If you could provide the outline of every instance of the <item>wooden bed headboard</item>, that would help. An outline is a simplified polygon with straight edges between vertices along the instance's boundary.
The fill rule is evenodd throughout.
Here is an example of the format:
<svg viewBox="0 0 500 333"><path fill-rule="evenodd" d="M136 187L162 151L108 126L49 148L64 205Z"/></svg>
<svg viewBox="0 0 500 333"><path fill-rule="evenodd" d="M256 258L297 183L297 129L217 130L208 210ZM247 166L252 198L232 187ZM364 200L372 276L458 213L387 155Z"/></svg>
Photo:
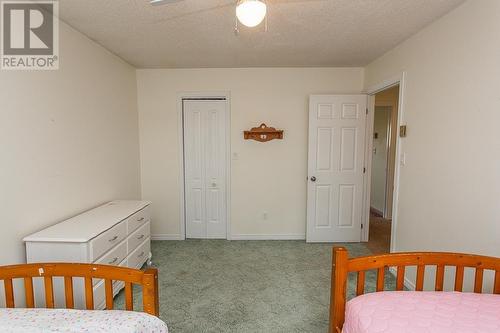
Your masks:
<svg viewBox="0 0 500 333"><path fill-rule="evenodd" d="M500 294L500 258L468 254L439 252L415 252L395 253L361 257L349 259L347 250L343 247L333 247L332 267L329 333L340 333L345 319L345 311L348 273L357 271L356 296L364 294L365 274L366 270L377 270L376 292L384 290L384 277L386 267L397 267L396 284L396 290L400 291L404 289L405 266L416 266L417 269L415 291L423 291L425 266L436 266L435 291L443 291L445 266L455 266L455 277L454 290L461 292L463 288L464 268L475 268L474 292L482 293L484 270L491 270L495 271L493 294Z"/></svg>
<svg viewBox="0 0 500 333"><path fill-rule="evenodd" d="M106 265L73 263L36 263L5 266L0 266L0 280L4 281L6 305L9 309L15 307L13 284L13 279L23 279L26 297L26 307L31 308L35 307L33 281L34 277L43 277L45 293L46 308L54 308L53 277L64 277L65 302L66 308L70 309L74 308L73 289L73 277L84 277L86 309L93 310L94 306L92 279L104 279L105 287L106 309L113 310L113 281L123 281L125 285L125 309L133 311L133 303L132 284L142 285L143 299L143 311L154 316L159 316L158 277L157 268L149 268L144 271L129 268Z"/></svg>

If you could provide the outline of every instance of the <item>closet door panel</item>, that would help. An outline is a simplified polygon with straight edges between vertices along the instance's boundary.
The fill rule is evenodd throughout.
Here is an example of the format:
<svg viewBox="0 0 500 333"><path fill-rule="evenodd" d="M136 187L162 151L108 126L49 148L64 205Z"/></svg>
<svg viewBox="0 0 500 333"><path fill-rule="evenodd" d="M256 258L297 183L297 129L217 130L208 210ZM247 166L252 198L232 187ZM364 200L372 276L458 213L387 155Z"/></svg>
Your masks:
<svg viewBox="0 0 500 333"><path fill-rule="evenodd" d="M211 102L207 108L206 117L206 124L207 134L205 142L206 144L206 183L207 193L206 197L207 213L207 238L226 238L225 197L226 158L225 105L225 101L219 101L215 102Z"/></svg>
<svg viewBox="0 0 500 333"><path fill-rule="evenodd" d="M204 129L205 115L199 104L192 101L185 101L183 118L184 126L184 140L185 196L186 238L205 238L206 233L205 180L205 150L204 137L205 133Z"/></svg>

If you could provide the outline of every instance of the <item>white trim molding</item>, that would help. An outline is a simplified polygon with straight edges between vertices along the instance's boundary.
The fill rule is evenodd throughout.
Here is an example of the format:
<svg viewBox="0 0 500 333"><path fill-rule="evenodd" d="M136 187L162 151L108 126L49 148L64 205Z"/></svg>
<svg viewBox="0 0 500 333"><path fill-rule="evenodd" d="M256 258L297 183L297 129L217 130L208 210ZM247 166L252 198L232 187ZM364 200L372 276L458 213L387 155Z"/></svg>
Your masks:
<svg viewBox="0 0 500 333"><path fill-rule="evenodd" d="M234 234L232 235L231 236L231 240L305 240L305 234Z"/></svg>
<svg viewBox="0 0 500 333"><path fill-rule="evenodd" d="M184 240L184 236L183 238L182 235L178 234L152 234L151 236L151 240Z"/></svg>
<svg viewBox="0 0 500 333"><path fill-rule="evenodd" d="M404 286L408 289L414 291L416 288L416 286L414 282L407 278L409 277L405 276L404 279ZM397 271L395 267L391 267L390 266L389 271L396 279L397 273Z"/></svg>
<svg viewBox="0 0 500 333"><path fill-rule="evenodd" d="M367 94L371 97L370 101L368 121L373 121L374 101L374 95L379 92L399 84L398 118L397 122L398 126L397 130L399 134L399 126L405 125L404 113L406 82L406 72L402 71L400 74L386 80L384 80L372 86L367 90ZM390 252L395 252L396 246L396 233L398 221L398 208L399 192L402 146L401 138L398 133L396 141L396 152L394 176L393 202L392 205L393 209L392 218ZM373 143L372 126L370 131L368 131L366 149L368 177L369 181L365 182L365 212L369 211L370 195L370 191L372 158L371 149ZM363 229L362 240L368 242L369 232L369 213L364 218L364 223L367 227Z"/></svg>

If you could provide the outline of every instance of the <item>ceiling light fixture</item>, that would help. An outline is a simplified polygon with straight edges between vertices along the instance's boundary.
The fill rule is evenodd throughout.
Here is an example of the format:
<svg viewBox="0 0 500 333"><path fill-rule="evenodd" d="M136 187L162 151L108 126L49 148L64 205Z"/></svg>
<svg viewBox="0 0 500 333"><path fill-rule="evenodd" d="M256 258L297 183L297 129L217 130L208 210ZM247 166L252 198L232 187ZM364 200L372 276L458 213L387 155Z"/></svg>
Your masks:
<svg viewBox="0 0 500 333"><path fill-rule="evenodd" d="M239 0L236 7L236 15L239 21L244 25L248 27L254 27L260 24L264 20L267 11L267 7L264 1L260 0Z"/></svg>

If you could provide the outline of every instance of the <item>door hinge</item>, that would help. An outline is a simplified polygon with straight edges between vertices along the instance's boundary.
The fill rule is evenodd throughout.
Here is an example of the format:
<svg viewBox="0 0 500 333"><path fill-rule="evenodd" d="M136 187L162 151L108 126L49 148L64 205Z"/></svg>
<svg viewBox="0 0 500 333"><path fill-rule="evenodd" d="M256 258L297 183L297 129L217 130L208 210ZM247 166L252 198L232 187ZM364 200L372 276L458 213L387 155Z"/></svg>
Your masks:
<svg viewBox="0 0 500 333"><path fill-rule="evenodd" d="M366 173L366 169L367 168L363 167L363 173Z"/></svg>
<svg viewBox="0 0 500 333"><path fill-rule="evenodd" d="M368 115L368 108L366 108L366 115Z"/></svg>
<svg viewBox="0 0 500 333"><path fill-rule="evenodd" d="M364 226L362 225L364 224L361 224L361 228L362 230Z"/></svg>

